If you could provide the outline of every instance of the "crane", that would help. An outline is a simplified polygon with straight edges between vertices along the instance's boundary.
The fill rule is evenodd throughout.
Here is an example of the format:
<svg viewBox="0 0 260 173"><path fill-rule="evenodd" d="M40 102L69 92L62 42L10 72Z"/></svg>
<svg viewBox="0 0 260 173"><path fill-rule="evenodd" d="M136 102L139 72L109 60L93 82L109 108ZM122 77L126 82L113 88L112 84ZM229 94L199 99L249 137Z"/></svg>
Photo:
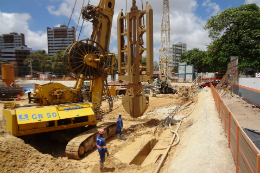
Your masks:
<svg viewBox="0 0 260 173"><path fill-rule="evenodd" d="M161 26L161 46L159 52L160 50L160 60L159 67L160 75L159 73L160 80L158 80L160 93L172 93L173 91L173 89L168 86L172 85L168 81L169 63L169 58L170 40L170 26L169 7L169 0L163 0L163 12Z"/></svg>

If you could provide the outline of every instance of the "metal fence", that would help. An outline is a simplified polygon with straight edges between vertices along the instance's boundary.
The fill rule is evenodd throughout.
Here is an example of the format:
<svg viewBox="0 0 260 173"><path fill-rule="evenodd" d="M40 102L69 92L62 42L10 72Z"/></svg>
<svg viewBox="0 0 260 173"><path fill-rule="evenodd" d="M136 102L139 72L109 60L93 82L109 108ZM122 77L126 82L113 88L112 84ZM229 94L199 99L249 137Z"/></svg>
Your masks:
<svg viewBox="0 0 260 173"><path fill-rule="evenodd" d="M228 139L228 144L231 150L236 166L236 173L260 173L260 152L259 150L250 139L243 130L236 119L232 113L226 105L223 100L212 85L211 86L211 91L212 91L216 106L226 135Z"/></svg>

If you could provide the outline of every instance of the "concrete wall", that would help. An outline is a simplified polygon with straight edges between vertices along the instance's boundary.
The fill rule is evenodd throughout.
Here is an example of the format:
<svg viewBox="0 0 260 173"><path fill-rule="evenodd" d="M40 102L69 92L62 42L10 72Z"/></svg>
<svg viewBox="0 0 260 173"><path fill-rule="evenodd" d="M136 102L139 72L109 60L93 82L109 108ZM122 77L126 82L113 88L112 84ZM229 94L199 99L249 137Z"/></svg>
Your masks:
<svg viewBox="0 0 260 173"><path fill-rule="evenodd" d="M50 83L50 81L51 80L20 80L15 82L17 83L17 84L21 86L23 85L21 84L37 84L41 85L45 84ZM77 81L58 81L52 80L51 82L53 83L60 83L68 87L74 87L74 86L76 82ZM109 82L113 81L111 79L111 75L108 75L108 79L107 77L108 82ZM118 80L118 74L116 74L115 77L116 80Z"/></svg>
<svg viewBox="0 0 260 173"><path fill-rule="evenodd" d="M37 84L41 85L46 84L51 82L48 80L44 81L46 80L20 80L22 81L17 81L15 82L19 85L26 84ZM56 81L52 80L51 83L60 83L68 87L74 87L74 86L76 82L77 81Z"/></svg>
<svg viewBox="0 0 260 173"><path fill-rule="evenodd" d="M255 105L260 106L260 78L252 78L240 77L238 81L238 84L233 85L231 88L232 92L238 95L244 99L249 101L251 103Z"/></svg>
<svg viewBox="0 0 260 173"><path fill-rule="evenodd" d="M238 86L239 85L247 87L258 90L260 90L260 78L239 78Z"/></svg>
<svg viewBox="0 0 260 173"><path fill-rule="evenodd" d="M251 103L255 105L260 106L260 90L258 90L250 88L235 84L232 88L233 92L234 93L238 95L244 99L248 100Z"/></svg>

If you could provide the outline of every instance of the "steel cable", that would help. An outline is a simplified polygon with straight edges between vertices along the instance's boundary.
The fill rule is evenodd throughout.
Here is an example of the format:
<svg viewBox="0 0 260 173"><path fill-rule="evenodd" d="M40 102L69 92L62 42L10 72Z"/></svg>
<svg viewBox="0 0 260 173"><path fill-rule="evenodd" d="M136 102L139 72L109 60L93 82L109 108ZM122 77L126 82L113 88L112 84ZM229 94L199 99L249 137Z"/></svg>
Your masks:
<svg viewBox="0 0 260 173"><path fill-rule="evenodd" d="M75 0L74 6L71 14L70 17L67 27L69 28L69 25L74 11L77 1L78 0ZM57 58L54 65L54 69L50 68L52 69L51 73L50 82L51 84L51 82L53 71L55 71L56 63L57 65L58 58ZM65 38L66 37L64 37L61 44L59 52L60 51L61 51ZM83 1L84 3L84 0Z"/></svg>

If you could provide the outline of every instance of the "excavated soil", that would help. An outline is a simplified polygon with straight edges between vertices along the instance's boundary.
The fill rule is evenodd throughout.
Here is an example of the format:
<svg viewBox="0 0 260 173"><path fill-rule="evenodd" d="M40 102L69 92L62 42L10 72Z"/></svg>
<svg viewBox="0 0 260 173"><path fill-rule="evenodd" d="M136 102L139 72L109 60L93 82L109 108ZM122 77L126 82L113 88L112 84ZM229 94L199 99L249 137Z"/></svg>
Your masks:
<svg viewBox="0 0 260 173"><path fill-rule="evenodd" d="M227 146L227 140L224 134L211 93L209 88L205 88L199 95L197 103L193 112L185 119L178 132L180 136L180 143L171 149L165 162L160 172L235 172L235 166L231 155L230 150ZM110 152L110 156L106 158L105 166L107 172L123 173L134 172L153 172L156 168L160 160L148 159L145 166L125 163L123 159L117 156L124 152L125 148L136 143L145 145L141 143L149 138L156 138L158 141L163 140L162 145L167 146L172 137L169 129L161 126L160 120L166 117L173 110L176 105L180 104L181 100L177 95L161 95L156 97L150 97L150 106L144 115L140 118L134 119L129 116L121 105L121 99L115 99L113 111L105 116L103 121L117 121L118 113L122 113L122 118L124 123L123 140L118 140L115 136L107 140L107 147ZM65 158L62 152L64 144L57 142L38 142L34 147L25 143L22 139L14 137L0 125L0 172L99 172L99 168L98 163L99 159L99 155L96 149L92 150L82 160L72 160ZM182 117L190 113L194 105L194 103L187 108L180 112L177 116ZM102 104L102 108L105 112L108 108L106 101ZM40 148L52 148L52 150L43 152ZM69 138L65 132L65 137ZM172 129L176 128L175 124ZM164 153L165 149L160 152Z"/></svg>
<svg viewBox="0 0 260 173"><path fill-rule="evenodd" d="M222 98L230 110L238 121L241 127L260 131L260 109L254 105L250 103L249 103L245 100L237 95L234 94L232 98L228 93L227 95Z"/></svg>
<svg viewBox="0 0 260 173"><path fill-rule="evenodd" d="M0 166L1 168L0 172L57 172L65 172L63 173L70 172L86 172L86 165L77 164L73 164L65 158L57 158L59 159L54 158L50 155L41 153L29 145L24 143L24 141L18 138L14 137L7 131L0 126Z"/></svg>
<svg viewBox="0 0 260 173"><path fill-rule="evenodd" d="M98 169L98 154L96 149L89 153L89 155L80 161L67 159L64 152L66 144L63 139L67 137L69 139L78 134L78 132L68 133L62 131L52 132L36 135L30 138L30 145L24 142L28 142L27 138L25 137L20 138L14 137L7 131L0 124L0 165L1 169L0 172L96 172ZM154 134L154 128L159 124L159 120L138 119L134 119L127 115L121 105L121 101L119 98L115 103L115 107L119 107L112 112L104 117L104 121L109 121L113 120L116 121L119 112L123 114L124 128L124 136L125 140L117 141L115 137L111 138L107 141L109 150L112 155L121 148L135 140L136 137L142 137L143 134ZM150 99L150 106L147 111L152 111L161 107L177 103L179 99L173 99L174 96L167 95L158 97L158 103L156 98ZM116 167L118 169L128 167L124 164L120 163ZM105 102L103 104L103 109L106 110L107 106ZM108 158L106 163L109 163L110 159L113 160L112 156ZM56 140L53 139L59 135L60 139ZM20 102L27 102L27 100L25 99ZM110 169L113 173L114 168ZM0 105L4 105L2 101ZM108 165L108 172L109 170L109 164Z"/></svg>

